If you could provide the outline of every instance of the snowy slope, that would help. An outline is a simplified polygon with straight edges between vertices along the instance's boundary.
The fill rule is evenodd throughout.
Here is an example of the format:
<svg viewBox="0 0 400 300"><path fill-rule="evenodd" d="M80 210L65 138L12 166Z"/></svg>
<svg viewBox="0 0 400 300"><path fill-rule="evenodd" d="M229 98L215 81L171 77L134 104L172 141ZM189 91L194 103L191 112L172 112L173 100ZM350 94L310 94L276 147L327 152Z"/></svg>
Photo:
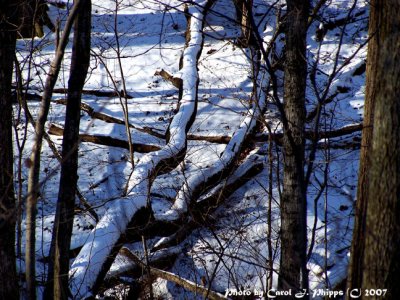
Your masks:
<svg viewBox="0 0 400 300"><path fill-rule="evenodd" d="M115 1L93 1L92 60L85 90L115 91L122 88L121 72L116 58L120 55L128 93L129 122L139 128L148 127L164 135L178 108L178 89L153 73L162 69L186 79L195 76L191 71L179 70L179 58L184 50L186 22L183 3L177 0L153 1L123 0L118 7L117 29L121 45L121 53L117 53L115 46ZM170 271L200 284L203 280L214 290L224 294L227 289L245 289L265 291L268 272L267 215L270 196L272 200L272 233L274 268L279 268L279 185L277 173L282 171L282 156L278 148L273 148L273 162L268 160L268 140L257 139L253 142L259 147L264 158L264 170L238 189L212 215L214 222L196 229L181 243L173 249L178 255ZM356 71L365 63L366 51L368 7L366 1L358 1L353 8L353 1L332 0L320 10L318 19L310 25L307 52L310 72L316 66L316 84L308 79L307 94L307 112L312 112L318 104L318 98L325 94L330 100L323 108L320 121L321 131L327 131L362 122L365 81L365 73ZM333 288L346 277L357 183L359 132L354 134L320 141L308 190L308 211L309 245L315 230L314 244L309 262L311 288ZM235 11L230 0L218 0L205 21L205 41L198 68L199 84L197 115L189 133L194 135L231 137L251 114L249 100L252 90L252 76L249 50L238 47L233 42L240 34L240 28L234 23ZM120 148L81 142L79 161L79 189L101 218L118 206L131 171L128 151ZM156 178L151 189L151 202L156 216L166 216L173 205L172 201L177 195L183 199L178 208L184 210L185 192L182 188L184 183L205 176L210 169L221 163L227 144L189 140L184 162L170 172ZM38 281L45 281L46 264L42 261L48 254L58 190L59 164L49 147L44 142L42 169L42 195L38 204L37 237ZM17 41L18 55L24 76L28 77L29 64L28 55L33 48L30 87L30 93L41 93L49 61L53 56L55 35L49 32L43 39ZM267 44L273 35L278 5L271 7L276 1L258 0L253 3L256 22L260 22L260 32ZM81 133L102 135L126 140L125 126L94 119L82 111ZM76 214L71 248L80 248L97 233L89 234L97 223L85 210ZM102 97L86 94L82 100L97 111L123 120L122 108L118 97ZM196 295L159 278L153 285L155 293L166 299L194 299ZM166 147L166 140L132 129L133 141ZM316 32L321 22L328 25L344 17L352 21L347 26L339 25L328 30L321 43L316 40ZM56 88L63 88L67 86L71 49L69 44ZM268 102L265 120L277 132L281 131L276 106ZM65 113L64 105L53 103L48 122L63 125ZM32 148L33 128L28 125L27 142L21 154L15 145L15 155L24 161ZM116 274L130 268L132 264L118 258L110 273ZM50 13L53 19L65 20L67 10L51 7ZM135 153L135 163L146 161L155 155ZM141 196L134 178L129 182L129 191ZM140 243L125 245L143 256L143 250ZM135 206L144 206L147 198L138 202L136 196L122 200L128 202L135 198ZM283 39L281 34L274 55L281 55ZM39 108L39 103L32 101L29 105L34 117ZM18 139L22 141L25 126L22 122L18 127ZM51 136L57 147L61 150L61 137ZM21 170L23 179L27 178L28 170L23 164ZM55 93L53 100L65 98L65 93ZM272 172L272 195L269 194L270 167ZM187 92L191 93L194 82L188 82ZM311 120L306 126L312 131L315 124ZM158 242L157 238L148 242L149 248ZM19 260L20 271L24 269L24 260ZM25 180L21 192L26 193ZM277 284L277 272L272 278ZM116 289L111 288L108 293L115 293ZM121 289L129 290L126 283Z"/></svg>

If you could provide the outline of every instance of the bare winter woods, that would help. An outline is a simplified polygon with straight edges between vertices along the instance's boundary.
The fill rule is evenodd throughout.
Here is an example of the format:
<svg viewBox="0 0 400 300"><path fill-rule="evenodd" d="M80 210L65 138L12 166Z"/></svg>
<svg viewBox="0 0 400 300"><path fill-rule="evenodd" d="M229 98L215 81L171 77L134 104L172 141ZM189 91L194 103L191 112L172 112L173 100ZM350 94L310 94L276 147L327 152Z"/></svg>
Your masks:
<svg viewBox="0 0 400 300"><path fill-rule="evenodd" d="M400 214L399 91L400 5L397 1L325 0L151 0L73 0L4 0L0 9L0 299L267 299L271 297L317 299L326 297L349 298L397 299L399 294L400 260Z"/></svg>

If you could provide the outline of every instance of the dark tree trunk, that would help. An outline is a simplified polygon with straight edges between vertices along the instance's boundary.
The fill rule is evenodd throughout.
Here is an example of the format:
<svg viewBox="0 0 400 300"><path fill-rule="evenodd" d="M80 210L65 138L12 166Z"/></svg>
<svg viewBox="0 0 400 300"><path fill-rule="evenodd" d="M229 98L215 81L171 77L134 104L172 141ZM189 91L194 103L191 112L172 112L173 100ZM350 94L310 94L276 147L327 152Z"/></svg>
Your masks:
<svg viewBox="0 0 400 300"><path fill-rule="evenodd" d="M381 25L383 20L382 14L377 13L377 9L371 9L369 21L369 34L371 38L368 44L368 55L366 71L366 92L364 110L364 115L360 156L360 161L356 208L356 213L352 244L351 255L347 284L350 289L359 288L362 286L363 266L363 255L365 244L365 228L369 181L370 160L369 158L372 145L373 126L374 114L374 108L377 82L379 78L375 76L377 69L377 62L380 55L382 42L380 31L382 31ZM380 1L373 1L370 5L380 5Z"/></svg>
<svg viewBox="0 0 400 300"><path fill-rule="evenodd" d="M20 16L20 21L21 25L18 29L18 38L24 38L43 37L44 33L43 26L46 25L51 31L55 32L55 27L52 22L48 15L48 7L44 0L25 0L22 8L22 12Z"/></svg>
<svg viewBox="0 0 400 300"><path fill-rule="evenodd" d="M81 4L77 18L74 24L74 36L72 52L70 77L68 84L68 92L65 127L63 136L62 155L61 174L56 214L51 249L51 262L49 268L49 272L48 281L45 294L45 299L67 299L69 295L68 281L70 244L72 232L77 181L79 133L81 96L89 65L90 57L91 12L91 0L85 0Z"/></svg>
<svg viewBox="0 0 400 300"><path fill-rule="evenodd" d="M363 290L368 289L387 289L386 299L398 299L400 292L399 280L400 276L400 133L400 104L398 91L400 90L400 19L399 15L400 5L399 1L371 1L372 16L381 22L372 19L371 22L379 26L378 39L381 50L376 62L376 72L371 76L376 76L375 87L375 107L374 114L372 148L370 159L371 163L369 178L368 200L365 233L365 246L363 250L364 261L362 269L363 276L362 285Z"/></svg>
<svg viewBox="0 0 400 300"><path fill-rule="evenodd" d="M308 273L306 267L306 249L307 239L306 234L307 230L306 217L306 196L304 182L304 126L306 114L305 105L305 95L307 71L306 48L307 23L309 2L301 0L287 0L286 36L286 56L284 90L284 137L283 142L284 164L284 172L283 189L281 203L281 260L278 286L283 290L308 288Z"/></svg>
<svg viewBox="0 0 400 300"><path fill-rule="evenodd" d="M13 66L13 59L9 59L15 56L16 36L16 29L15 24L17 24L19 9L19 2L10 0L2 4L0 15L0 299L19 299L18 277L16 272L15 239L16 213L13 180L13 159L12 136L12 104L11 89Z"/></svg>
<svg viewBox="0 0 400 300"><path fill-rule="evenodd" d="M36 299L36 283L35 278L36 266L35 247L36 209L36 205L40 192L40 170L42 142L45 135L45 125L50 107L50 101L53 93L53 89L57 80L61 64L69 38L72 26L78 11L79 5L83 0L76 0L76 2L70 11L60 38L56 51L55 56L49 67L42 97L40 108L35 126L35 138L30 159L30 165L28 183L28 190L26 202L26 251L25 255L27 299Z"/></svg>
<svg viewBox="0 0 400 300"><path fill-rule="evenodd" d="M241 30L241 36L238 42L243 47L247 47L255 42L252 25L251 24L252 12L253 4L253 0L234 0L235 7L236 11L236 21L240 24Z"/></svg>

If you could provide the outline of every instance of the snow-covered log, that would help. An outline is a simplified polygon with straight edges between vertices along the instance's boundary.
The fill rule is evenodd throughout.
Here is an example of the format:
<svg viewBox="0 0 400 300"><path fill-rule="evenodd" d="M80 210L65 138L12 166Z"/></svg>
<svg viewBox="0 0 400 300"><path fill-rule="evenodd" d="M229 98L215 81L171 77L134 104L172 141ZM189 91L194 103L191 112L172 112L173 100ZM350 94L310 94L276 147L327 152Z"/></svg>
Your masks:
<svg viewBox="0 0 400 300"><path fill-rule="evenodd" d="M128 193L126 197L115 201L89 235L87 241L74 261L70 270L70 286L73 297L81 299L93 297L120 247L121 237L125 232L130 221L147 208L152 180L161 170L176 166L185 154L187 142L186 135L195 117L197 108L197 92L199 79L197 68L197 62L202 50L204 18L208 1L201 1L197 0L192 3L188 10L188 23L189 29L187 42L181 60L180 76L183 80L182 89L182 96L180 100L179 110L172 120L169 128L168 141L167 145L160 150L144 156L136 165L128 185Z"/></svg>
<svg viewBox="0 0 400 300"><path fill-rule="evenodd" d="M214 185L229 174L230 169L234 164L238 158L248 136L253 132L256 127L257 121L261 118L266 105L266 96L264 91L260 87L257 92L259 94L255 97L258 101L254 101L249 108L246 116L231 138L219 160L211 167L203 171L199 172L188 178L182 188L180 189L170 210L162 214L155 215L155 218L159 220L172 221L179 219L182 215L187 212L192 201L196 200L202 193ZM260 73L259 80L262 83L267 82Z"/></svg>
<svg viewBox="0 0 400 300"><path fill-rule="evenodd" d="M251 153L245 160L233 173L222 182L216 186L207 193L201 196L195 204L194 204L192 213L190 215L189 220L180 227L177 232L167 237L160 239L150 251L157 253L158 250L177 245L183 241L194 229L198 228L200 224L208 223L207 219L209 219L210 213L219 207L223 200L228 198L231 194L244 184L255 175L262 171L263 167L263 157L257 153Z"/></svg>

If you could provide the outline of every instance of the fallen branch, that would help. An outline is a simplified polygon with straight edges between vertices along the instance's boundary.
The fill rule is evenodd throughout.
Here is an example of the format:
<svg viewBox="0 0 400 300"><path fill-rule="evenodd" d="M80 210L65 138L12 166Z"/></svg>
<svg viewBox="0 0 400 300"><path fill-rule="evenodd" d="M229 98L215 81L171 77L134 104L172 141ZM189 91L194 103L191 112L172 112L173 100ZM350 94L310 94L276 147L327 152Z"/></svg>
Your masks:
<svg viewBox="0 0 400 300"><path fill-rule="evenodd" d="M85 103L81 103L81 110L86 112L90 117L94 119L98 119L106 122L116 124L125 125L125 121L103 113L96 111L89 105ZM141 132L147 133L156 137L165 139L165 135L157 132L150 128L145 127L143 128L130 124L129 123L129 127L137 130ZM66 105L66 100L62 99L57 100L53 102L55 103L65 105Z"/></svg>
<svg viewBox="0 0 400 300"><path fill-rule="evenodd" d="M110 123L125 125L124 120L120 119L114 117L94 110L91 106L85 103L81 103L81 110L86 112L91 118L101 120ZM226 136L203 136L192 134L188 134L187 137L188 140L198 140L207 141L213 143L229 144L230 137ZM140 127L130 124L129 123L129 127L156 137L159 138L165 139L165 134L158 132L151 128L147 127ZM55 103L65 105L66 105L66 100L62 99L57 100L53 102Z"/></svg>
<svg viewBox="0 0 400 300"><path fill-rule="evenodd" d="M89 142L101 145L123 148L129 150L129 143L125 140L123 140L111 137L110 136L98 135L80 134L79 137L80 141ZM149 145L137 143L133 143L133 151L141 153L147 153L156 151L160 150L160 147L153 145ZM62 136L64 131L63 127L59 125L53 124L51 123L47 133L58 136Z"/></svg>
<svg viewBox="0 0 400 300"><path fill-rule="evenodd" d="M136 264L143 268L143 269L150 270L150 275L152 275L166 280L172 282L181 286L187 290L196 293L194 294L199 294L208 299L215 300L226 300L227 298L223 295L217 292L210 290L210 289L196 283L183 278L173 273L161 270L153 267L149 267L127 248L123 247L120 252L126 257Z"/></svg>
<svg viewBox="0 0 400 300"><path fill-rule="evenodd" d="M231 139L231 137L227 136L205 136L192 134L188 134L187 139L189 140L193 140L206 141L211 143L224 144L228 144Z"/></svg>
<svg viewBox="0 0 400 300"><path fill-rule="evenodd" d="M363 123L358 123L356 124L346 125L338 129L330 130L332 131L319 131L318 136L319 140L330 138L342 137L343 136L355 133L361 131L363 127ZM259 135L258 135L253 139L256 141L267 141L269 138L270 133L264 133ZM273 133L272 135L272 139L277 142L280 143L282 138L283 138L283 134L281 133ZM314 136L314 132L312 131L307 131L303 134L305 134L305 138L309 140L313 140L315 138Z"/></svg>
<svg viewBox="0 0 400 300"><path fill-rule="evenodd" d="M338 129L329 131L320 131L318 135L319 139L323 139L332 138L338 137L354 133L362 130L363 127L362 123L356 123L358 124L353 124L344 126ZM312 132L306 131L304 136L308 139L314 139L314 133Z"/></svg>
<svg viewBox="0 0 400 300"><path fill-rule="evenodd" d="M222 202L221 200L226 199L239 188L243 186L246 182L263 170L263 157L261 151L255 154L251 154L229 177L225 182L221 183L209 192L201 197L190 212L191 219L180 220L180 223L167 223L162 221L154 220L150 223L139 229L135 228L133 237L129 234L131 230L126 234L130 235L130 243L134 241L139 241L141 237L145 235L150 238L166 234L170 236L161 239L151 250L152 253L150 259L151 265L160 268L168 268L172 266L178 254L182 253L182 246L179 246L193 230L206 224L210 224L215 220L210 214L217 209ZM128 276L136 278L140 276L141 272L134 266L129 265L127 266L117 264L124 264L118 261L122 258L117 258L115 262L118 266L114 269L112 268L107 274L108 279L120 276ZM82 247L72 249L70 258L74 258ZM106 176L102 181L108 180Z"/></svg>
<svg viewBox="0 0 400 300"><path fill-rule="evenodd" d="M99 97L117 97L122 96L120 97L125 97L128 99L132 99L133 97L128 94L125 95L124 91L123 90L116 92L118 91L112 91L92 90L82 90L82 94L89 95L93 95ZM63 88L55 88L53 92L56 93L63 94L67 94L67 89Z"/></svg>
<svg viewBox="0 0 400 300"><path fill-rule="evenodd" d="M156 71L154 75L157 76L161 76L164 80L168 81L174 86L179 89L182 87L182 79L174 76L170 74L166 71L162 69L160 71Z"/></svg>
<svg viewBox="0 0 400 300"><path fill-rule="evenodd" d="M98 96L96 97L119 97L120 94L123 98L126 94L122 91L118 92L114 91L89 90L82 90L82 94ZM24 92L25 98L29 101L40 101L42 97L38 94L33 92ZM56 88L52 91L55 93L63 94L67 94L67 89L65 88ZM14 91L12 92L13 102L17 102L16 96L16 92ZM38 89L37 90L31 87L30 88L32 91L43 92ZM127 99L132 99L133 97L128 94L127 95ZM12 89L17 89L13 85Z"/></svg>
<svg viewBox="0 0 400 300"><path fill-rule="evenodd" d="M321 131L319 134L320 139L338 137L354 133L362 130L362 123L358 123L356 124L346 125L341 128L329 131ZM95 111L91 106L85 103L81 103L81 110L87 112L90 117L104 121L108 123L111 123L124 125L124 120L116 118L100 112ZM211 143L226 144L230 143L231 137L227 136L209 136L197 135L192 133L187 135L187 140L191 140L206 141ZM129 127L156 137L164 139L165 138L165 134L158 132L151 128L147 127L140 127L130 124L129 123ZM268 140L269 134L260 134L254 139L257 141L264 140ZM282 133L274 133L272 137L274 141L279 141L283 137ZM312 138L313 133L309 131L305 131L305 136L308 140ZM54 101L54 103L66 105L66 100L61 99ZM313 113L310 113L308 117L312 118Z"/></svg>
<svg viewBox="0 0 400 300"><path fill-rule="evenodd" d="M26 100L27 101L40 101L42 97L39 95L35 93L32 93L24 91L23 91L21 96L20 93L21 95L21 91L20 91L14 90L11 95L13 104L14 103L18 103L20 101L18 100L19 96L20 96Z"/></svg>
<svg viewBox="0 0 400 300"><path fill-rule="evenodd" d="M118 254L105 279L108 281L111 281L119 277L140 278L143 274L141 267L134 263L128 263L124 255L121 251ZM156 253L149 254L149 264L154 267L161 269L166 270L172 267L175 262L177 257L184 251L182 245L178 245L180 246L171 247L161 250ZM144 254L138 253L140 259L144 258ZM129 247L129 245L125 245L124 247Z"/></svg>

